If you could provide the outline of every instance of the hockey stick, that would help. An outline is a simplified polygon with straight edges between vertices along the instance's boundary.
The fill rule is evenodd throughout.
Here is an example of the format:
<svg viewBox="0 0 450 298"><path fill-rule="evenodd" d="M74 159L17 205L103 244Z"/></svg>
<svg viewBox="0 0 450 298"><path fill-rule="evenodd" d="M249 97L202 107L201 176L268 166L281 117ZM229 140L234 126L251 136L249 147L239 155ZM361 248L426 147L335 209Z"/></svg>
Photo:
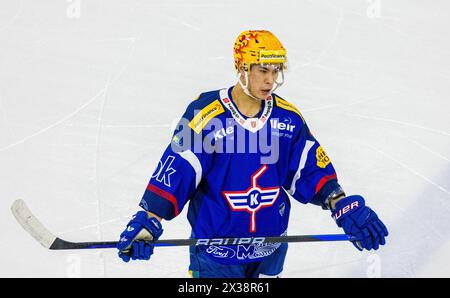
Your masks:
<svg viewBox="0 0 450 298"><path fill-rule="evenodd" d="M23 200L18 199L12 203L11 210L16 219L23 228L45 248L53 250L83 249L116 248L118 241L83 242L72 242L66 241L54 235L46 229L44 225L33 215ZM347 235L341 234L330 234L328 235L302 235L286 236L264 237L236 238L221 238L199 239L176 239L158 240L150 242L155 246L187 246L210 245L229 245L252 244L275 243L300 242L338 241L352 241Z"/></svg>

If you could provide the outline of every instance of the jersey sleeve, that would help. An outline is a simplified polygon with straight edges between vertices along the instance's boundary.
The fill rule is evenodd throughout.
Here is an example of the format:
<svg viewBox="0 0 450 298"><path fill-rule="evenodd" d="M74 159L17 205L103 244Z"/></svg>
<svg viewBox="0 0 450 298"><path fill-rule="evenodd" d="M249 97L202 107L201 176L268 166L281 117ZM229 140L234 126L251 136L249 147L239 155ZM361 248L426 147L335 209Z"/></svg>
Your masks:
<svg viewBox="0 0 450 298"><path fill-rule="evenodd" d="M157 215L167 220L172 219L178 215L195 192L206 172L210 166L211 155L204 153L201 149L202 135L195 132L190 126L195 111L190 104L177 126L170 143L164 152L155 170L152 175L139 205L144 209Z"/></svg>
<svg viewBox="0 0 450 298"><path fill-rule="evenodd" d="M337 176L334 168L329 158L320 144L311 133L305 122L301 129L294 142L290 157L287 179L283 186L292 197L303 204L312 203L319 205L323 205L324 200L334 191L340 187L337 181Z"/></svg>

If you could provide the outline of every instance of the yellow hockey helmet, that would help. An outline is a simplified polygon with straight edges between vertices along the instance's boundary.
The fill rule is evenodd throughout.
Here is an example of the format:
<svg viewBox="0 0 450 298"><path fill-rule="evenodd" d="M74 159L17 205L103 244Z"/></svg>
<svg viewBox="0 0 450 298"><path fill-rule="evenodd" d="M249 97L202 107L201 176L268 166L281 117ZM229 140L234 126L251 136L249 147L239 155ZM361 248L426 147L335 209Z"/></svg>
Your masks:
<svg viewBox="0 0 450 298"><path fill-rule="evenodd" d="M249 70L249 68L252 64L271 63L281 64L286 69L286 50L274 34L266 30L248 30L243 32L238 36L234 45L234 58L236 71L240 66L244 66L244 70Z"/></svg>

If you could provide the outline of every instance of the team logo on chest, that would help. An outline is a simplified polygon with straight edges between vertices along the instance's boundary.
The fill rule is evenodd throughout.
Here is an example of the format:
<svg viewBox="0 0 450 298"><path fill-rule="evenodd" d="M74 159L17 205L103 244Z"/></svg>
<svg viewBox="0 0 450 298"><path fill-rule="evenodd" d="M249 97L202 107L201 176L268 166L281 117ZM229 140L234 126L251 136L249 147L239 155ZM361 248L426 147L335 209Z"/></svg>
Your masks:
<svg viewBox="0 0 450 298"><path fill-rule="evenodd" d="M250 232L256 232L256 213L262 208L272 206L278 197L280 192L280 187L272 187L264 188L258 185L258 180L268 168L268 165L264 165L251 176L251 186L247 190L241 191L223 191L222 193L233 211L245 211L251 214L250 227Z"/></svg>

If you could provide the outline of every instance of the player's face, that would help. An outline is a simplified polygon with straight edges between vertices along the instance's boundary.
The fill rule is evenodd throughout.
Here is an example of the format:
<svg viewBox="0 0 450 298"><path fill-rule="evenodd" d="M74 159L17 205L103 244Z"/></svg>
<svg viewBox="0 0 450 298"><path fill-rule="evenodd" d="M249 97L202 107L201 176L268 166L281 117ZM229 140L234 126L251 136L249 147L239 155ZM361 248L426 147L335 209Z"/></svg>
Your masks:
<svg viewBox="0 0 450 298"><path fill-rule="evenodd" d="M267 98L271 93L274 85L278 78L279 74L281 70L281 65L277 64L257 64L252 66L248 74L249 78L249 90L253 96L258 98L263 99Z"/></svg>

